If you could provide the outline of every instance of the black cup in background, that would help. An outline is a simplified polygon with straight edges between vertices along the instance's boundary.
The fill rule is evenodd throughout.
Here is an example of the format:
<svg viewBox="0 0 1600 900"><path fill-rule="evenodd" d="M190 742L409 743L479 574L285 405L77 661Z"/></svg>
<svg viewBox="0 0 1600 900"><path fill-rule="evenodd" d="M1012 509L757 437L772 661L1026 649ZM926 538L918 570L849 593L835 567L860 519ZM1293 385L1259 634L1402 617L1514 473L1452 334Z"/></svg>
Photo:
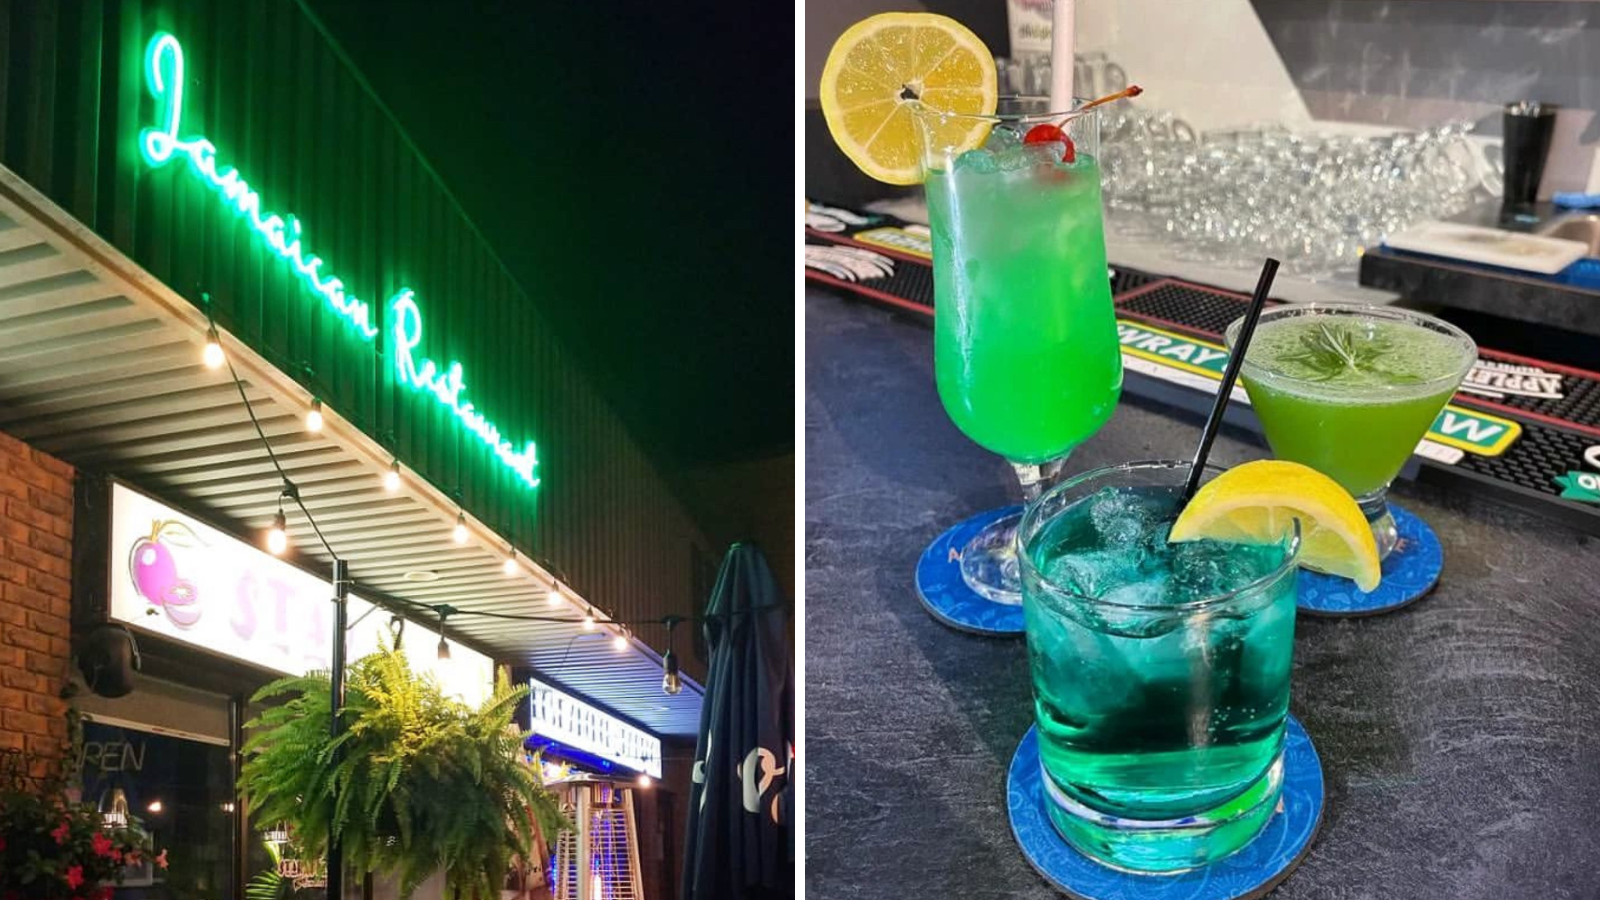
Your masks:
<svg viewBox="0 0 1600 900"><path fill-rule="evenodd" d="M1504 201L1508 206L1532 205L1536 200L1551 144L1557 108L1554 104L1522 101L1505 105L1503 120Z"/></svg>

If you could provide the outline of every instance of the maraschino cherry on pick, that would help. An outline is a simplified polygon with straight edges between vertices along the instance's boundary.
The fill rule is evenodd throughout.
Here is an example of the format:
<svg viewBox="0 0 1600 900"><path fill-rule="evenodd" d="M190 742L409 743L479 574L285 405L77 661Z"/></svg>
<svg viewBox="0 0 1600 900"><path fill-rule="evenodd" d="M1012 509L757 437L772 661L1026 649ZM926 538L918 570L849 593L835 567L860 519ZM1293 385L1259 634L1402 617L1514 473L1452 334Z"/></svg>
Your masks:
<svg viewBox="0 0 1600 900"><path fill-rule="evenodd" d="M1070 164L1076 161L1075 144L1059 125L1048 123L1041 123L1032 127L1023 138L1025 144L1035 144L1059 142L1064 144L1063 161ZM1139 85L1132 85L1124 89L1089 102L1074 113L1074 115L1095 107L1126 98L1138 97L1143 91ZM1061 124L1070 121L1073 116L1068 116Z"/></svg>

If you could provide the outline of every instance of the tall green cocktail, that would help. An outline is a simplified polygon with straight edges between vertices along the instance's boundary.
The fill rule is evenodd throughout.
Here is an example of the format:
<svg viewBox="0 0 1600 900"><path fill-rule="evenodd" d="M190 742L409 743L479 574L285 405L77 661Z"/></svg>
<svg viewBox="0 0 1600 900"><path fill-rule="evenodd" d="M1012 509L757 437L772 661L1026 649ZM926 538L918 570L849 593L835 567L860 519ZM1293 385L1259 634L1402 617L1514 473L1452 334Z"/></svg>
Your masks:
<svg viewBox="0 0 1600 900"><path fill-rule="evenodd" d="M1476 359L1476 347L1471 338L1450 323L1409 310L1350 304L1287 305L1263 313L1241 369L1241 378L1276 458L1302 463L1327 474L1356 497L1373 528L1380 557L1390 554L1399 537L1385 499L1386 491ZM1238 328L1237 321L1226 333L1231 350Z"/></svg>
<svg viewBox="0 0 1600 900"><path fill-rule="evenodd" d="M1036 464L1058 458L1097 431L1111 415L1120 393L1121 365L1105 253L1098 164L1082 152L1075 166L1029 165L1029 151L1020 147L1010 153L1025 164L1016 172L992 172L1000 163L990 156L958 157L952 172L929 171L926 183L933 241L936 305L935 364L939 395L951 419L971 440L1011 461Z"/></svg>
<svg viewBox="0 0 1600 900"><path fill-rule="evenodd" d="M1030 500L1054 466L1109 420L1121 391L1122 369L1106 260L1098 162L1098 112L1052 114L1043 100L1008 99L997 116L953 116L924 108L918 112L932 241L935 297L935 368L939 397L952 420L970 439L1012 462ZM962 576L974 591L997 602L1020 603L1014 543L1016 515L990 525L962 550ZM1040 125L1060 126L1067 141L1024 141ZM988 132L982 146L971 148L972 135Z"/></svg>

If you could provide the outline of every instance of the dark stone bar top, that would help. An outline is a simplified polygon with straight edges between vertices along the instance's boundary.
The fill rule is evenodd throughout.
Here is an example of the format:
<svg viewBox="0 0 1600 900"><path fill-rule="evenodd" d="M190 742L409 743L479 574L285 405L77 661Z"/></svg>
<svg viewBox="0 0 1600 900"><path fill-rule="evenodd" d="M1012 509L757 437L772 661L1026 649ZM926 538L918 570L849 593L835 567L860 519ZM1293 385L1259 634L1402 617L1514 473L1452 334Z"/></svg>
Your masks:
<svg viewBox="0 0 1600 900"><path fill-rule="evenodd" d="M1004 772L1033 715L1023 640L983 638L947 629L924 612L915 595L912 569L923 548L949 525L1018 497L1008 466L962 436L943 413L934 387L929 324L808 288L806 302L805 876L808 896L832 898L1050 898L1060 896L1033 872L1012 840L1004 804ZM1366 619L1299 618L1291 704L1321 753L1328 786L1327 813L1311 853L1272 897L1343 899L1600 898L1600 541L1467 493L1402 482L1394 495L1433 526L1445 547L1444 577L1434 594L1397 613ZM1198 419L1124 398L1114 419L1068 462L1068 472L1137 459L1188 457L1198 436ZM1253 437L1224 430L1211 458L1224 466L1267 455Z"/></svg>

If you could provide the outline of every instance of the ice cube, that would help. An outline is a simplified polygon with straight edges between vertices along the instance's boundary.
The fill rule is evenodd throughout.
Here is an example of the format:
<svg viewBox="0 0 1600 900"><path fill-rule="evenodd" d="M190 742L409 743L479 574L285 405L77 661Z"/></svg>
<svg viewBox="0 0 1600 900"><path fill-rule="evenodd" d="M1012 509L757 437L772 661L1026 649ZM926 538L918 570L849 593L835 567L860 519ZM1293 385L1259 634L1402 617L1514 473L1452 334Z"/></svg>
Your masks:
<svg viewBox="0 0 1600 900"><path fill-rule="evenodd" d="M1028 156L1030 163L1034 165L1061 163L1065 152L1065 144L1061 142L1046 142L1025 145L1025 152Z"/></svg>
<svg viewBox="0 0 1600 900"><path fill-rule="evenodd" d="M1149 556L1137 545L1119 545L1097 550L1077 551L1055 557L1047 562L1043 570L1047 578L1055 584L1086 597L1101 599L1108 590L1118 585L1134 581L1148 580L1147 571L1151 562Z"/></svg>
<svg viewBox="0 0 1600 900"><path fill-rule="evenodd" d="M1016 172L1029 169L1034 165L1034 161L1027 152L1027 145L1015 145L995 155L996 161L1001 172Z"/></svg>
<svg viewBox="0 0 1600 900"><path fill-rule="evenodd" d="M1099 492L1091 498L1089 510L1091 521L1102 540L1109 545L1123 547L1137 543L1152 523L1150 509L1135 496L1107 488Z"/></svg>
<svg viewBox="0 0 1600 900"><path fill-rule="evenodd" d="M1006 125L998 125L992 129L986 141L984 146L991 151L997 153L1008 151L1020 146L1022 142L1022 136L1013 128Z"/></svg>
<svg viewBox="0 0 1600 900"><path fill-rule="evenodd" d="M1043 573L1048 580L1058 586L1087 597L1098 597L1104 583L1110 583L1108 566L1113 560L1104 558L1106 554L1091 552L1058 555L1044 564Z"/></svg>
<svg viewBox="0 0 1600 900"><path fill-rule="evenodd" d="M1106 602L1123 606L1144 607L1164 606L1167 602L1167 587L1159 581L1135 581L1120 584L1106 591L1102 598Z"/></svg>
<svg viewBox="0 0 1600 900"><path fill-rule="evenodd" d="M1046 625L1030 620L1028 642L1035 687L1041 700L1058 716L1080 719L1096 711L1124 705L1138 685L1137 675L1118 646L1121 641L1083 623L1069 620L1052 621Z"/></svg>
<svg viewBox="0 0 1600 900"><path fill-rule="evenodd" d="M955 171L959 173L990 174L997 171L997 162L994 154L980 148L963 152L955 161Z"/></svg>

